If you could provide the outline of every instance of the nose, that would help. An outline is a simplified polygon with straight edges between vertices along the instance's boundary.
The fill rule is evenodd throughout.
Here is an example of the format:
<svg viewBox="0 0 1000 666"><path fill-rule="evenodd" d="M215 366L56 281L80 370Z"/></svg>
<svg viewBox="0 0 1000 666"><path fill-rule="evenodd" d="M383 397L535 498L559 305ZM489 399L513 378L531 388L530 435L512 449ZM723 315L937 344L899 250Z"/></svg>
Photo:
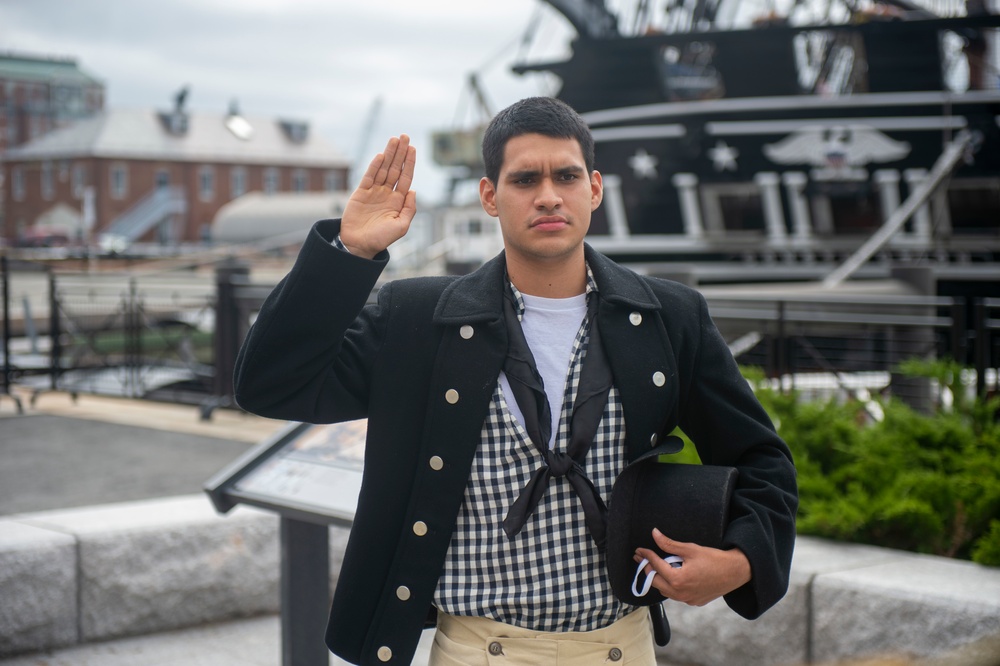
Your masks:
<svg viewBox="0 0 1000 666"><path fill-rule="evenodd" d="M540 182L536 194L536 207L541 210L553 210L559 207L561 203L561 198L553 182L550 178L543 178Z"/></svg>

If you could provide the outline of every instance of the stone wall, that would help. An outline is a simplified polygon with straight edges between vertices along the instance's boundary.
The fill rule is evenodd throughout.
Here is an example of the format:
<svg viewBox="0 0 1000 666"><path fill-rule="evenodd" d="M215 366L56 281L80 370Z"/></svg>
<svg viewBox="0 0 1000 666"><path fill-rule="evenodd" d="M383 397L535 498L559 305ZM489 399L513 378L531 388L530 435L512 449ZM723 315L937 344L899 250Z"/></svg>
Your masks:
<svg viewBox="0 0 1000 666"><path fill-rule="evenodd" d="M275 515L245 507L219 517L205 496L190 496L9 516L0 519L0 657L279 611L279 564L278 521ZM674 639L658 652L666 661L711 666L827 663L877 654L940 655L969 644L1000 637L1000 569L886 549L799 538L788 595L760 619L750 623L731 612L721 600L700 609L666 602ZM331 528L331 587L335 582L346 541L346 529Z"/></svg>

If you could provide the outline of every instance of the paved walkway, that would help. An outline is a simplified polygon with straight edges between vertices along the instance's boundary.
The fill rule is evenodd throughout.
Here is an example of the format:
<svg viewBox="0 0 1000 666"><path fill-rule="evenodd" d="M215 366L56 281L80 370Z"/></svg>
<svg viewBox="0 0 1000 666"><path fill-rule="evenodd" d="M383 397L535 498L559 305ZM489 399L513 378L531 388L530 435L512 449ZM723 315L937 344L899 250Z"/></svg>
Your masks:
<svg viewBox="0 0 1000 666"><path fill-rule="evenodd" d="M280 618L275 615L239 621L215 624L183 630L83 645L56 651L50 654L32 654L0 660L1 666L280 666L282 662ZM425 632L413 664L426 664L432 632ZM349 663L331 655L329 666L342 666Z"/></svg>
<svg viewBox="0 0 1000 666"><path fill-rule="evenodd" d="M34 408L26 406L24 415L17 413L13 402L5 398L0 403L0 515L199 493L204 482L243 452L281 427L283 422L262 419L233 410L216 410L211 421L201 421L197 407L81 395L75 403L66 393L41 394Z"/></svg>

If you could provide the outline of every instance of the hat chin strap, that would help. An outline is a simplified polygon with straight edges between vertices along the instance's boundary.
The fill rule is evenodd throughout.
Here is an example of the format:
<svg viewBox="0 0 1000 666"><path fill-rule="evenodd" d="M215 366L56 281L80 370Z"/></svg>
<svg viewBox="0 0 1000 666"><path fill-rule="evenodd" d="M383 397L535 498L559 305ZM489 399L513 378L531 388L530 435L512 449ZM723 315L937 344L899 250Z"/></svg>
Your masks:
<svg viewBox="0 0 1000 666"><path fill-rule="evenodd" d="M631 590L636 597L643 597L648 593L652 585L652 580L656 574L655 570L650 571L647 575L640 591L637 586L644 567L650 562L645 558L637 565L637 570L632 583ZM663 560L673 568L680 568L683 564L683 559L675 555L667 555Z"/></svg>
<svg viewBox="0 0 1000 666"><path fill-rule="evenodd" d="M639 564L634 578L632 583L631 590L636 597L643 597L648 593L651 587L652 581L656 574L655 570L652 570L647 574L641 590L637 590L637 584L644 568L648 563L648 559L643 558Z"/></svg>

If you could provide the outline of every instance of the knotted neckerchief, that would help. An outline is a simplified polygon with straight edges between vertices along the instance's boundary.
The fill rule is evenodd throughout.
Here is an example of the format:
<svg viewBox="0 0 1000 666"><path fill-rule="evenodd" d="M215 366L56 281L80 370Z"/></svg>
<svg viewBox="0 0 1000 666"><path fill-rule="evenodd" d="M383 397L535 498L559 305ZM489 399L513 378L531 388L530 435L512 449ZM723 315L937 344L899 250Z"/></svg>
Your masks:
<svg viewBox="0 0 1000 666"><path fill-rule="evenodd" d="M551 434L551 413L542 382L516 313L512 293L505 289L504 310L509 345L504 370L517 403L523 414L526 430L533 444L543 456L544 464L536 470L509 510L503 522L503 528L509 539L513 539L520 531L544 494L551 477L566 477L581 501L588 529L599 549L604 550L607 507L585 472L582 465L597 432L612 384L612 375L601 345L596 316L599 294L593 290L588 296L589 341L587 345L570 422L569 444L565 453L550 450L548 446Z"/></svg>

